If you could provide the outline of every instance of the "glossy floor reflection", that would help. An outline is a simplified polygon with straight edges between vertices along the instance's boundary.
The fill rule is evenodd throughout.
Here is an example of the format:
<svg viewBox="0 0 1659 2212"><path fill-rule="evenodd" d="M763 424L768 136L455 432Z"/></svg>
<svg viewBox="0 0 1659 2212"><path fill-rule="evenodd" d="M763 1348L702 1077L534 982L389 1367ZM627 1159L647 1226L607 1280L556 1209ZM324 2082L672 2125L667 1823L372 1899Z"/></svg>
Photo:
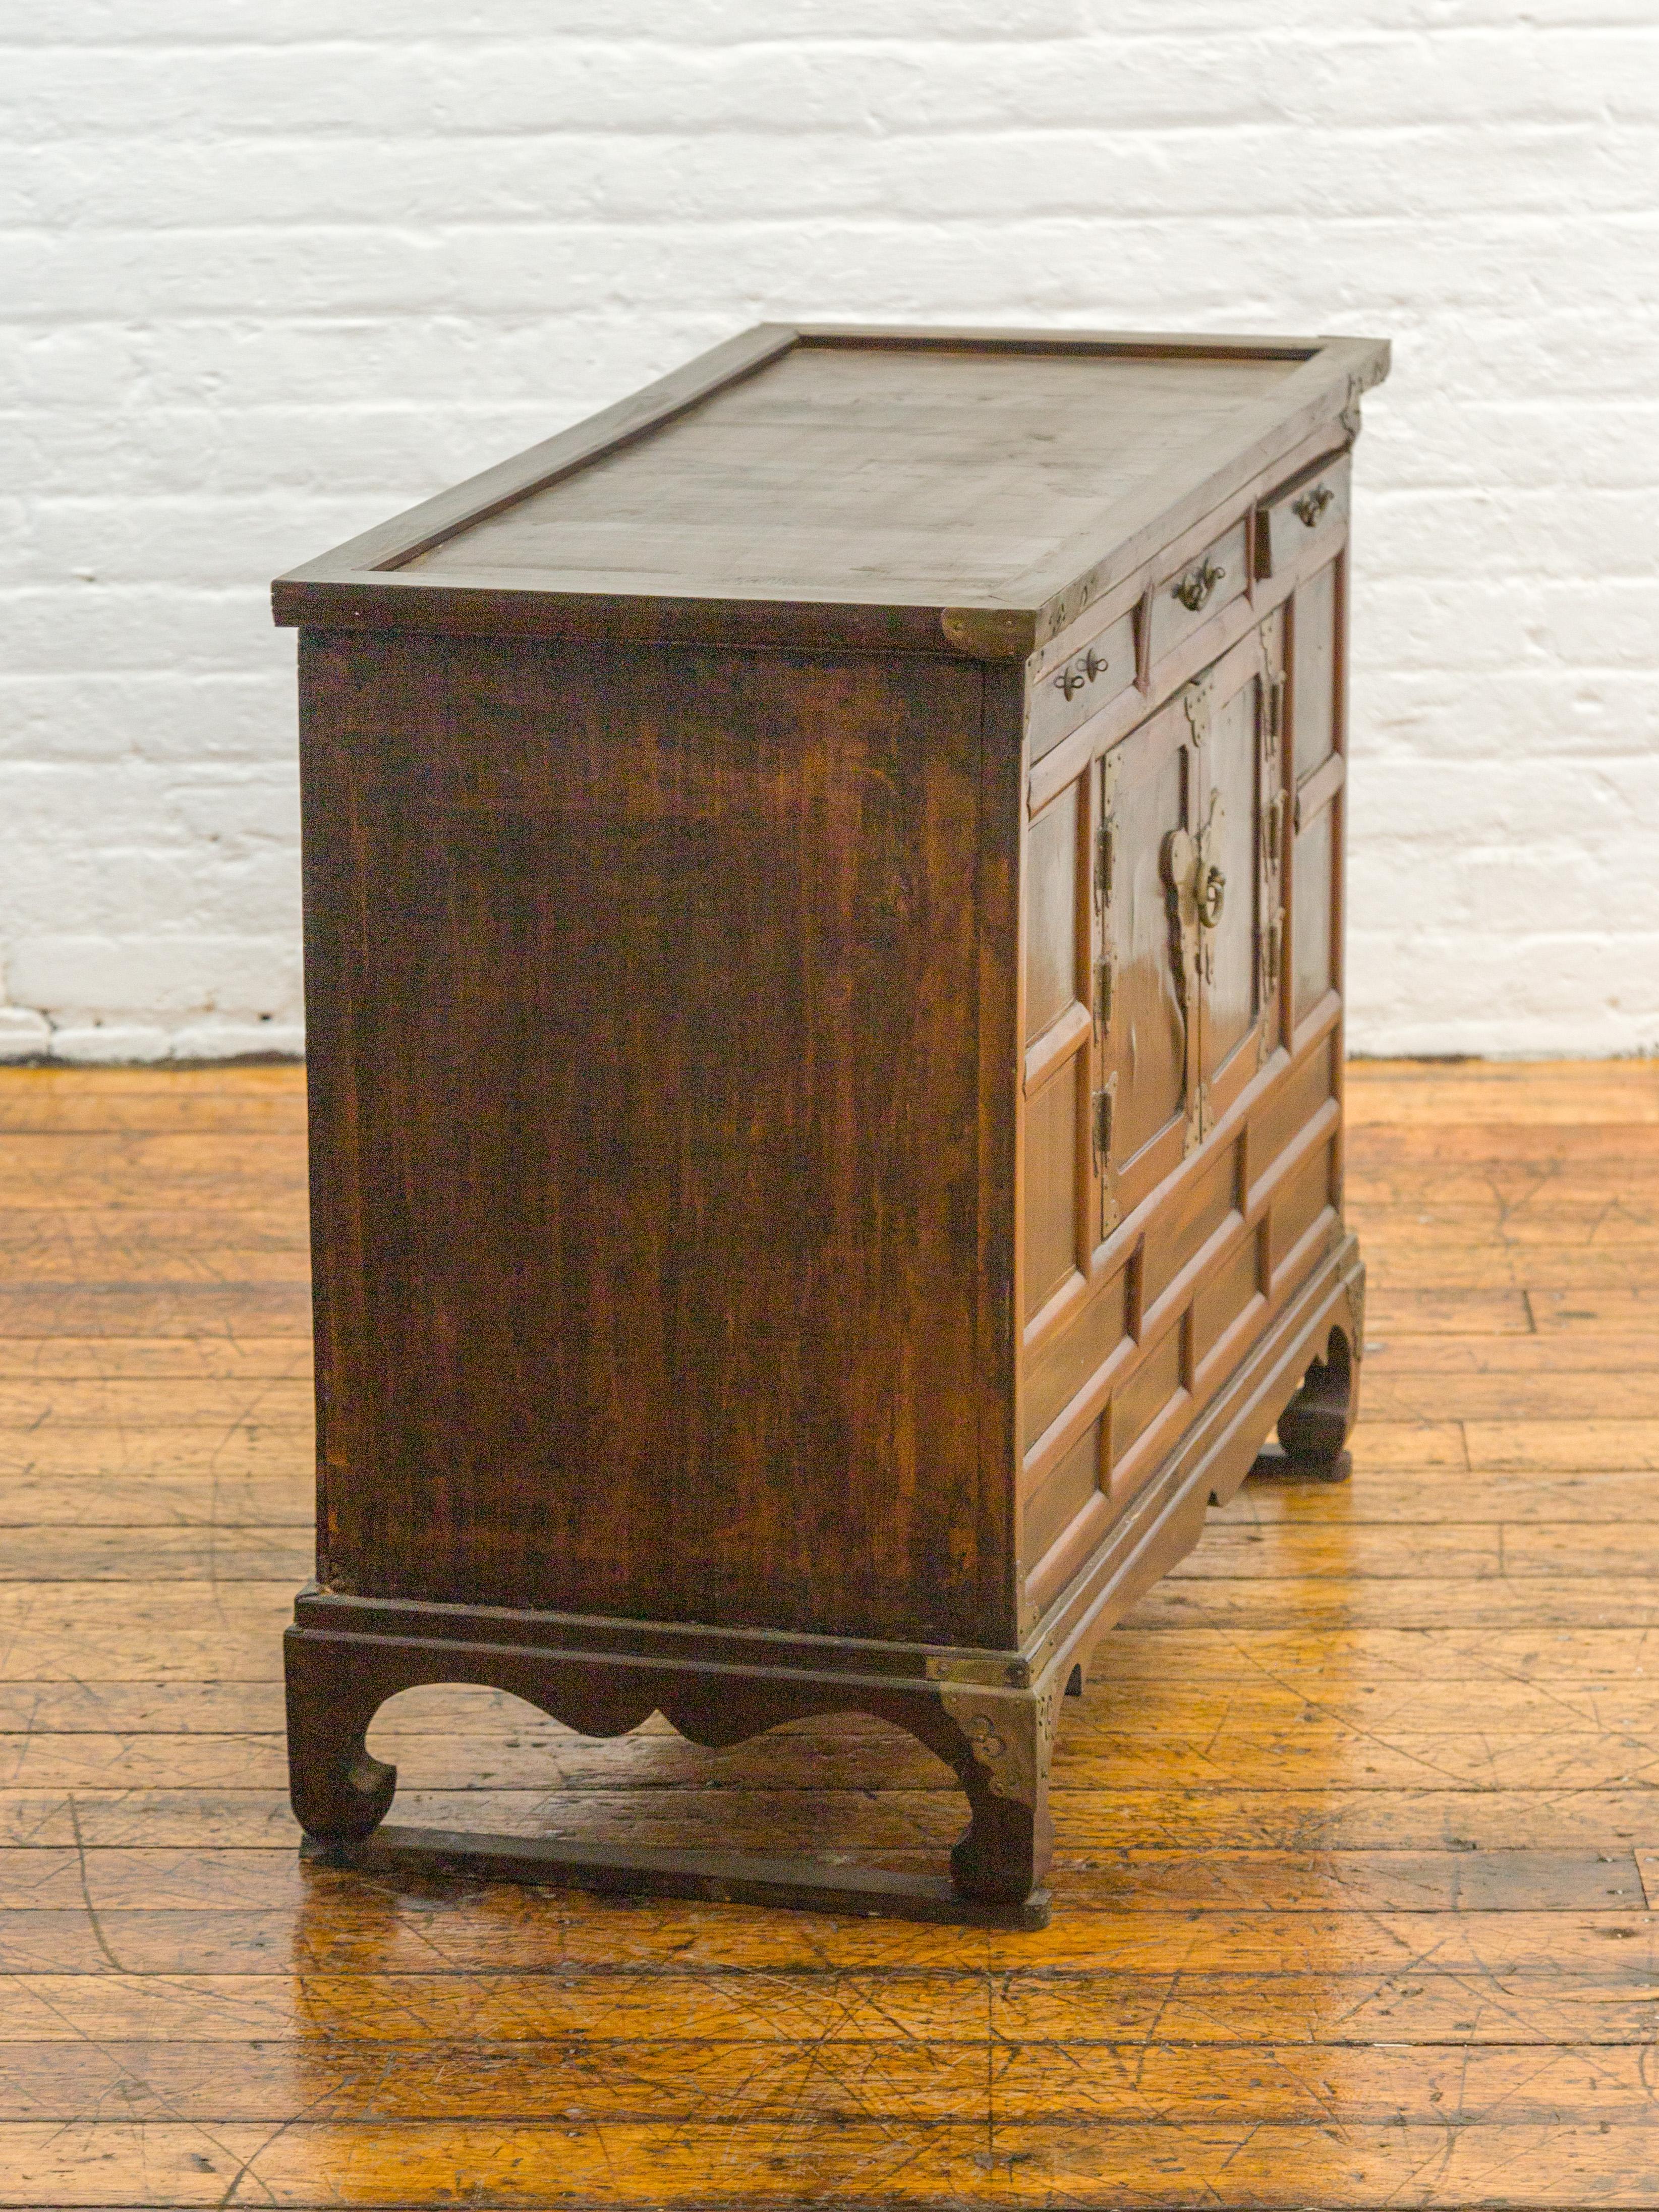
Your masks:
<svg viewBox="0 0 1659 2212"><path fill-rule="evenodd" d="M1352 1071L1349 1205L1372 1272L1363 1422L1346 1488L1249 1486L1102 1652L1085 1699L1066 1705L1054 1777L1060 1848L1053 1926L1025 1936L438 1883L398 1887L298 1864L284 1788L278 1638L310 1550L302 1079L297 1071L7 1073L0 1086L0 2207L997 2205L1280 2207L1659 2205L1659 1070L1635 1065L1518 1068L1376 1064ZM654 1726L622 1742L586 1742L494 1692L411 1692L383 1711L372 1741L403 1769L398 1818L439 1826L843 1850L893 1864L939 1863L963 1815L950 1776L908 1738L856 1720L801 1727L718 1754Z"/></svg>

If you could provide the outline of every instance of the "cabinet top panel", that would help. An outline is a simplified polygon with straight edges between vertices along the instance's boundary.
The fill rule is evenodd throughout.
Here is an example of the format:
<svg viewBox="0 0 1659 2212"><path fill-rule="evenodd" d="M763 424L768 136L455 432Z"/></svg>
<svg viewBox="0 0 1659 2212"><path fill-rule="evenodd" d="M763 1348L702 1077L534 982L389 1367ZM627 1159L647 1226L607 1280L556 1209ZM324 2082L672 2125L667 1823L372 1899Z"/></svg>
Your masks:
<svg viewBox="0 0 1659 2212"><path fill-rule="evenodd" d="M1387 347L1358 339L1162 338L1118 334L914 331L762 326L593 418L348 544L276 586L277 620L323 625L522 629L945 647L941 618L957 614L956 645L996 657L1028 651L1110 582L1114 553L1143 557L1149 539L1245 482L1387 372Z"/></svg>

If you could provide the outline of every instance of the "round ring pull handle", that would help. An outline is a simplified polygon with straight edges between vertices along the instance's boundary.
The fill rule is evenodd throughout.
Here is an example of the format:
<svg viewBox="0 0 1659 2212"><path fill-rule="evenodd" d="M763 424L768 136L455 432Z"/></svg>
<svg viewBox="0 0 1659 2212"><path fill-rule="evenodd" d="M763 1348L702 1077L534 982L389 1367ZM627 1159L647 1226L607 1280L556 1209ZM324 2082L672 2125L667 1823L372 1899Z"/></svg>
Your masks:
<svg viewBox="0 0 1659 2212"><path fill-rule="evenodd" d="M1225 873L1218 867L1211 863L1202 869L1194 889L1198 918L1201 927L1212 929L1218 924L1223 912L1225 887Z"/></svg>
<svg viewBox="0 0 1659 2212"><path fill-rule="evenodd" d="M1199 567L1190 571L1171 587L1172 595L1188 611L1197 612L1207 603L1216 586L1225 575L1225 569L1206 559Z"/></svg>
<svg viewBox="0 0 1659 2212"><path fill-rule="evenodd" d="M1333 502L1334 495L1326 484L1321 483L1310 488L1291 502L1291 511L1305 527L1311 529L1316 526L1325 511Z"/></svg>

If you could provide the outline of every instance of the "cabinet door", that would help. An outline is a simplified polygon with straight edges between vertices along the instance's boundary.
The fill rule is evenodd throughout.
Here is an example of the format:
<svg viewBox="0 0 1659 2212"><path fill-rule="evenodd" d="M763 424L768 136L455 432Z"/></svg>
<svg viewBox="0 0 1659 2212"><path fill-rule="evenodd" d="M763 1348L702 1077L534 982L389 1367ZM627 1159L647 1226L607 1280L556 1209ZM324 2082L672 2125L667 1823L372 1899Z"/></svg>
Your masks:
<svg viewBox="0 0 1659 2212"><path fill-rule="evenodd" d="M1022 1542L1028 1618L1037 1619L1191 1418L1197 1363L1217 1348L1260 1298L1258 1243L1240 1218L1239 1149L1203 1140L1268 1059L1284 1034L1281 617L1274 615L1045 801L1028 830L1024 890L1026 1042L1023 1193ZM1224 1229L1232 1237L1223 1262L1195 1288L1182 1273Z"/></svg>
<svg viewBox="0 0 1659 2212"><path fill-rule="evenodd" d="M1206 1135L1280 1039L1278 979L1283 920L1281 898L1284 807L1278 737L1283 701L1281 622L1277 614L1195 685L1187 702L1194 743L1193 782L1199 796L1193 894L1200 973L1199 1133Z"/></svg>
<svg viewBox="0 0 1659 2212"><path fill-rule="evenodd" d="M1202 1081L1209 1094L1255 1036L1261 1005L1259 957L1260 887L1257 877L1261 783L1256 684L1252 679L1213 704L1196 762L1202 821L1199 841L1206 869L1198 917L1200 930Z"/></svg>
<svg viewBox="0 0 1659 2212"><path fill-rule="evenodd" d="M1110 1127L1109 1218L1121 1218L1195 1148L1278 1041L1282 803L1277 744L1279 636L1276 617L1157 713L1102 762L1104 923L1103 1052Z"/></svg>
<svg viewBox="0 0 1659 2212"><path fill-rule="evenodd" d="M1193 763L1181 706L1172 702L1133 732L1100 763L1103 820L1098 887L1103 914L1101 987L1097 995L1105 1076L1101 1115L1106 1187L1103 1233L1109 1229L1179 1164L1185 1149L1194 1087L1188 1012L1195 978L1175 906L1170 859L1191 839Z"/></svg>

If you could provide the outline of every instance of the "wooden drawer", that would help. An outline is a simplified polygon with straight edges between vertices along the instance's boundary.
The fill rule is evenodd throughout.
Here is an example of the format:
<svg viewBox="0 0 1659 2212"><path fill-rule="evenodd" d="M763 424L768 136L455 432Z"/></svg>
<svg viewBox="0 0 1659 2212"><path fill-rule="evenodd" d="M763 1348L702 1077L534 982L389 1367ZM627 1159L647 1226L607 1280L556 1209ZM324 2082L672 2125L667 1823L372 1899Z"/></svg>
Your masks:
<svg viewBox="0 0 1659 2212"><path fill-rule="evenodd" d="M1224 608L1242 595L1248 586L1246 523L1242 520L1196 556L1160 579L1152 595L1150 659L1153 666Z"/></svg>
<svg viewBox="0 0 1659 2212"><path fill-rule="evenodd" d="M1265 578L1298 565L1312 549L1322 555L1336 544L1346 526L1350 502L1351 461L1346 453L1333 456L1280 489L1260 507L1256 542L1258 574Z"/></svg>
<svg viewBox="0 0 1659 2212"><path fill-rule="evenodd" d="M1034 684L1029 712L1031 762L1035 763L1053 750L1073 731L1133 684L1136 673L1134 614L1128 611Z"/></svg>

